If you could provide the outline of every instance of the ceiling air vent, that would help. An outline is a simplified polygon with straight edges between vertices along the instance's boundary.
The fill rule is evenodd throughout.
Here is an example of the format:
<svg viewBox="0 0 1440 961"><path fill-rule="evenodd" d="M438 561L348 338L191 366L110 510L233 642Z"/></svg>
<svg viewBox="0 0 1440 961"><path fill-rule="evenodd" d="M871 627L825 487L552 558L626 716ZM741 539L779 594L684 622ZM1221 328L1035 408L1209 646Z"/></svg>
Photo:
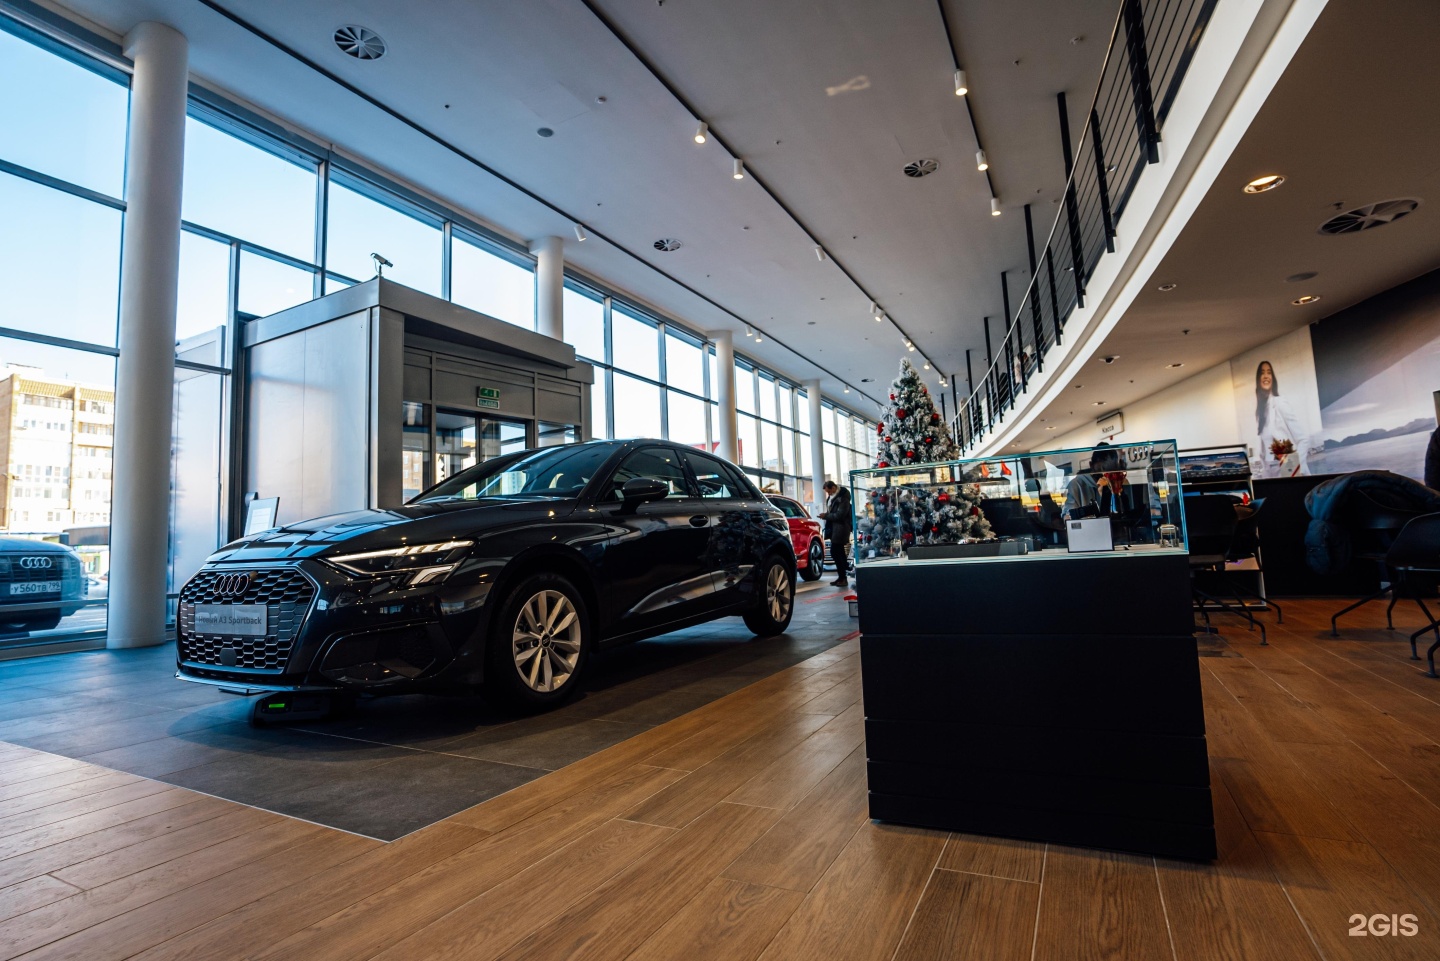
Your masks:
<svg viewBox="0 0 1440 961"><path fill-rule="evenodd" d="M359 60L366 61L377 60L384 56L387 50L386 43L380 35L369 28L352 24L346 24L337 28L333 35L334 42L344 54Z"/></svg>
<svg viewBox="0 0 1440 961"><path fill-rule="evenodd" d="M939 164L937 160L931 159L920 159L906 164L903 168L903 173L907 176L913 178L920 178L933 173L938 170Z"/></svg>
<svg viewBox="0 0 1440 961"><path fill-rule="evenodd" d="M1405 198L1378 202L1361 206L1337 215L1320 226L1319 233L1333 235L1354 233L1368 230L1390 224L1414 212L1420 204L1420 200Z"/></svg>
<svg viewBox="0 0 1440 961"><path fill-rule="evenodd" d="M679 249L683 244L680 240L673 238L662 238L654 241L653 246L657 251L668 252L672 252Z"/></svg>

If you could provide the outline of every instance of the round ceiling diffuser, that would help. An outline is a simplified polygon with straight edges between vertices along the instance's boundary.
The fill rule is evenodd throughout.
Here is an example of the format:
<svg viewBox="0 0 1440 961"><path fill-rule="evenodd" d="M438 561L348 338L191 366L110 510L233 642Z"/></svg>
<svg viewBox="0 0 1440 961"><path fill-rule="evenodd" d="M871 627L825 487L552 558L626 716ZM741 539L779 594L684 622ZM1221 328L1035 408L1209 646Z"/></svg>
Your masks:
<svg viewBox="0 0 1440 961"><path fill-rule="evenodd" d="M926 176L938 170L939 164L937 160L931 159L919 159L906 164L902 169L905 175L912 178L918 178Z"/></svg>
<svg viewBox="0 0 1440 961"><path fill-rule="evenodd" d="M683 244L680 240L673 238L662 238L654 241L653 246L657 251L672 252L679 249Z"/></svg>
<svg viewBox="0 0 1440 961"><path fill-rule="evenodd" d="M1421 203L1418 199L1405 198L1378 202L1364 205L1334 216L1319 227L1319 233L1333 235L1354 233L1369 230L1392 223L1414 212Z"/></svg>
<svg viewBox="0 0 1440 961"><path fill-rule="evenodd" d="M359 25L347 24L337 28L333 35L334 42L343 53L358 60L367 61L377 60L384 56L387 50L387 44L377 32Z"/></svg>

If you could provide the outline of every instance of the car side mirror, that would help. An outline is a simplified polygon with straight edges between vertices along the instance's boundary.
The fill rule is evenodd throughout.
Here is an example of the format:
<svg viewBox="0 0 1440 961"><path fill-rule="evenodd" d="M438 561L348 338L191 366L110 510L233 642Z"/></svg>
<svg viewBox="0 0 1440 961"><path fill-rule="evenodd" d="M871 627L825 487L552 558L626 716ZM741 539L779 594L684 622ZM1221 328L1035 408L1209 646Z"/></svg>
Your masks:
<svg viewBox="0 0 1440 961"><path fill-rule="evenodd" d="M669 483L658 479L646 477L637 477L626 480L621 489L623 511L628 513L637 509L641 504L665 498L670 494Z"/></svg>

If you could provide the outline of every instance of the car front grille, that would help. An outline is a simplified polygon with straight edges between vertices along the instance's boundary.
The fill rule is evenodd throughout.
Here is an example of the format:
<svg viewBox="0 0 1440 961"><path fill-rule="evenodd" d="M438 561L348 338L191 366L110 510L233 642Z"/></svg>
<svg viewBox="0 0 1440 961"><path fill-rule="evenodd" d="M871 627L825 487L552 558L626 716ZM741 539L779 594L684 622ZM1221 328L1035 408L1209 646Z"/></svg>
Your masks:
<svg viewBox="0 0 1440 961"><path fill-rule="evenodd" d="M186 663L278 673L285 671L296 638L316 594L316 586L296 568L273 568L256 570L218 569L201 571L185 585L180 595L177 634L180 659ZM262 636L232 636L195 633L195 608L196 604L263 605L267 608L266 634ZM235 575L248 575L248 581L240 594L223 593L227 580L232 588Z"/></svg>

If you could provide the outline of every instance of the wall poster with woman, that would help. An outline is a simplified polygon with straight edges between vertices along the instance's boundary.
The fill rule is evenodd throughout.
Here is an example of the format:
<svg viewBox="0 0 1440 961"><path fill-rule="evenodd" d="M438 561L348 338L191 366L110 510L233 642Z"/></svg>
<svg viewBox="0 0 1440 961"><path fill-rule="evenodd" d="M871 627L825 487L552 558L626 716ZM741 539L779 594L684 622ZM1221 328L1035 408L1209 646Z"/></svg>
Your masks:
<svg viewBox="0 0 1440 961"><path fill-rule="evenodd" d="M1310 462L1320 421L1315 369L1309 329L1302 328L1232 359L1231 370L1239 432L1246 442L1254 476L1268 478L1305 475L1311 472Z"/></svg>

